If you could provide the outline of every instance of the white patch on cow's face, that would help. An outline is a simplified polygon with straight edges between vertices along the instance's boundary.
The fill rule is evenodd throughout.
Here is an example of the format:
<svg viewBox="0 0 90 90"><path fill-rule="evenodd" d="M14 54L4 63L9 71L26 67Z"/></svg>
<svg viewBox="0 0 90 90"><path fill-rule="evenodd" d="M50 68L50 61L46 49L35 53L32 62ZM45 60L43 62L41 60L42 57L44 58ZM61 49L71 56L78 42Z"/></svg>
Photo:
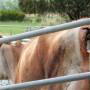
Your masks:
<svg viewBox="0 0 90 90"><path fill-rule="evenodd" d="M7 64L5 60L4 54L2 49L0 47L0 79L4 79L8 78L8 71L7 73L8 68L6 64Z"/></svg>

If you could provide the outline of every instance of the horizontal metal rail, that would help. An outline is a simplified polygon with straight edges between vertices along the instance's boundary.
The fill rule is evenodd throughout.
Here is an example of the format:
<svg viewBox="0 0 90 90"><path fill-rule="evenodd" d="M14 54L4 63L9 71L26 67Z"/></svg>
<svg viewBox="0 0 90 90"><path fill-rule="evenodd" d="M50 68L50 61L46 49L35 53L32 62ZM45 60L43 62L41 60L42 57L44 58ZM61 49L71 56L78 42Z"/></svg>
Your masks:
<svg viewBox="0 0 90 90"><path fill-rule="evenodd" d="M20 90L20 89L29 88L38 87L36 86L40 87L38 86L48 85L55 84L59 83L68 82L79 80L86 79L90 79L90 72L86 72L86 73L75 74L66 76L64 76L53 78L40 80L28 82L17 84L9 85L0 87L0 90L15 90L19 89Z"/></svg>
<svg viewBox="0 0 90 90"><path fill-rule="evenodd" d="M26 32L21 34L16 35L4 38L0 38L0 43L3 43L17 40L28 38L37 36L49 33L60 31L73 28L81 26L90 24L90 18L86 18L88 19L83 19L71 22L58 25L54 26L51 26L44 28L33 31Z"/></svg>

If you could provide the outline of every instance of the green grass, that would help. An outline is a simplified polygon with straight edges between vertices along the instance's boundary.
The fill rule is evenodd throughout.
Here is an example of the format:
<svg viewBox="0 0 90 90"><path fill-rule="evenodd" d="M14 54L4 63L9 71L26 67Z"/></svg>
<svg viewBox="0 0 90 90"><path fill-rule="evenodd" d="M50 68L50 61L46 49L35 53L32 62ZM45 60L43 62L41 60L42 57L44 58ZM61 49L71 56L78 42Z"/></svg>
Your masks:
<svg viewBox="0 0 90 90"><path fill-rule="evenodd" d="M31 23L30 21L16 22L18 21L15 22L11 21L9 22L0 22L0 33L5 34L5 35L8 34L17 34L23 32L24 32L28 29L26 28L33 26L31 27L39 25L38 23L34 22Z"/></svg>
<svg viewBox="0 0 90 90"><path fill-rule="evenodd" d="M21 22L15 21L14 22L12 21L0 22L0 33L7 35L8 33L8 35L13 34L18 34L26 31L28 29L26 28L37 26L42 26L53 25L63 23L64 20L65 22L65 17L59 16L55 16L51 17L43 16L39 17L41 16L32 16L28 17L27 19L27 16L25 20Z"/></svg>
<svg viewBox="0 0 90 90"><path fill-rule="evenodd" d="M0 33L7 34L17 34L23 32L25 31L23 30L27 29L25 27L21 27L9 26L3 26L5 27L0 26Z"/></svg>

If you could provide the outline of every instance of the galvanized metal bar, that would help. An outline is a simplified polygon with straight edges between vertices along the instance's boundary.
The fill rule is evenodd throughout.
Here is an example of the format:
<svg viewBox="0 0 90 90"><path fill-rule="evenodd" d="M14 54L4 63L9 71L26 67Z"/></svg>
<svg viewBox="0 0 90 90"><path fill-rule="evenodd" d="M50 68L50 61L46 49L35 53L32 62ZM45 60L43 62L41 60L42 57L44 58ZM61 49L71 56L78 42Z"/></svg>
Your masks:
<svg viewBox="0 0 90 90"><path fill-rule="evenodd" d="M0 38L0 43L2 43L6 42L4 43L8 42L22 39L33 37L45 34L55 32L64 30L73 28L81 26L90 24L90 18L86 18L88 19L83 19L71 22L58 25L54 26L51 26L44 28L33 31L31 31L24 33L12 36L3 38Z"/></svg>
<svg viewBox="0 0 90 90"><path fill-rule="evenodd" d="M57 84L58 83L69 82L79 80L86 79L90 79L90 72L86 72L86 73L75 74L66 76L64 76L53 78L40 80L28 82L17 84L9 85L0 87L0 90L15 90L20 89L18 90L26 88L31 88L45 85Z"/></svg>

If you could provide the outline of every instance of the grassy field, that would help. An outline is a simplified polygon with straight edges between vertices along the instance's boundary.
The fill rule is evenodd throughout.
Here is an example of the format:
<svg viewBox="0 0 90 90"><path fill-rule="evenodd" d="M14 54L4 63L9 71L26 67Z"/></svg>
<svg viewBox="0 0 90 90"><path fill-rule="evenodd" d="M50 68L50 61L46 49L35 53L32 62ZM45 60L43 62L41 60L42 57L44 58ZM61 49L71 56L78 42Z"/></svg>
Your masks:
<svg viewBox="0 0 90 90"><path fill-rule="evenodd" d="M33 22L34 23L30 23L30 21L16 22L11 21L9 22L0 22L0 33L3 34L16 34L26 31L28 27L33 26L31 27L35 26L40 25Z"/></svg>
<svg viewBox="0 0 90 90"><path fill-rule="evenodd" d="M52 25L59 24L63 22L65 18L58 16L49 17L45 17L33 16L34 17L29 17L25 20L21 22L16 21L12 22L14 21L0 22L0 33L3 34L7 35L16 34L23 32L24 32L28 29L26 28L37 26L43 26Z"/></svg>

